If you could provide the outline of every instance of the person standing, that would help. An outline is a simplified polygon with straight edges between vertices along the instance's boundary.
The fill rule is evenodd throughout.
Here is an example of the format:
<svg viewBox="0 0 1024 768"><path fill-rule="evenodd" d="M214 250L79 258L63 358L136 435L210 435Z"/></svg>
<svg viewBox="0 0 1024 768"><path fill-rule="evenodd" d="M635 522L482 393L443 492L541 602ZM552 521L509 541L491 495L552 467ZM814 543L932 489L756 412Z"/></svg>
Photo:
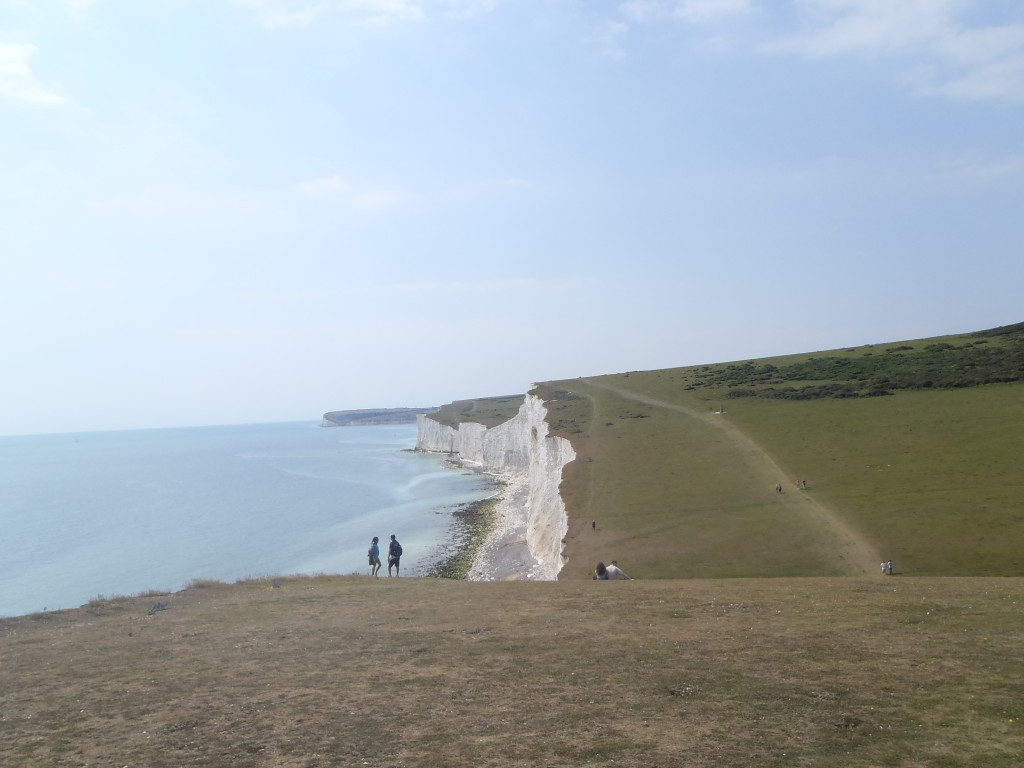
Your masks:
<svg viewBox="0 0 1024 768"><path fill-rule="evenodd" d="M379 538L375 535L372 539L370 547L368 551L369 564L371 567L371 575L376 577L382 565L379 555L380 554L379 543Z"/></svg>
<svg viewBox="0 0 1024 768"><path fill-rule="evenodd" d="M392 534L390 538L388 560L388 567L389 577L391 576L392 566L395 570L395 577L399 577L400 567L400 558L403 553L402 547L396 538L396 534Z"/></svg>

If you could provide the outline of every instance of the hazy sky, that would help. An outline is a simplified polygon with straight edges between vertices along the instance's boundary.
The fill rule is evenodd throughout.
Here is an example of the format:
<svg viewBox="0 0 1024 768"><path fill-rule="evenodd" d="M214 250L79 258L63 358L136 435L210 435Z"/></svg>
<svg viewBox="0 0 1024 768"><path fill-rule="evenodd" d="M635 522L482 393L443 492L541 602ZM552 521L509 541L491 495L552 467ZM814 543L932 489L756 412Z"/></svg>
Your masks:
<svg viewBox="0 0 1024 768"><path fill-rule="evenodd" d="M630 0L0 0L0 434L314 419L335 408L435 405L461 398L522 392L534 381L749 358L984 329L1024 320L1024 5L1017 0Z"/></svg>

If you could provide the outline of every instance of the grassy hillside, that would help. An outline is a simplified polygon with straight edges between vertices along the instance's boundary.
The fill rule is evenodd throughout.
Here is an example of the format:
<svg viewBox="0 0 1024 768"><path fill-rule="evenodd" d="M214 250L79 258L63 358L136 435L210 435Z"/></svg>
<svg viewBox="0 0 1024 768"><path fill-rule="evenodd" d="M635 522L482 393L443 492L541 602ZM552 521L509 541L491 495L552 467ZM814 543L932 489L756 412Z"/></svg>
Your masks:
<svg viewBox="0 0 1024 768"><path fill-rule="evenodd" d="M535 392L547 400L553 431L571 440L580 457L566 468L563 490L570 518L565 578L587 577L597 559L618 559L625 569L644 578L827 575L863 573L890 558L903 573L946 575L1024 575L1024 480L1019 457L1024 454L1024 324L974 334L758 360L544 383Z"/></svg>
<svg viewBox="0 0 1024 768"><path fill-rule="evenodd" d="M99 601L81 609L0 620L0 766L102 766L282 768L344 766L503 767L639 766L856 768L872 766L1018 766L1024 747L1023 579L929 579L874 576L860 579L499 583L341 577L201 585L180 594Z"/></svg>
<svg viewBox="0 0 1024 768"><path fill-rule="evenodd" d="M521 394L455 401L443 406L428 417L448 426L455 426L463 422L478 423L488 427L496 426L514 417L524 401L525 397Z"/></svg>

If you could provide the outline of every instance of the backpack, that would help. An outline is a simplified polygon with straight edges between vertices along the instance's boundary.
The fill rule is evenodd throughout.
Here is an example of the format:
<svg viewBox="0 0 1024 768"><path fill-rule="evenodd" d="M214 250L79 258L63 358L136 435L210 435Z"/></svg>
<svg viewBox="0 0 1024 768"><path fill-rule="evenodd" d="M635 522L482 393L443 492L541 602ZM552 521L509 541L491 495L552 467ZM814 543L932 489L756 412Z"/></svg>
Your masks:
<svg viewBox="0 0 1024 768"><path fill-rule="evenodd" d="M403 551L401 544L396 540L393 541L391 549L392 549L392 554L397 557L402 557Z"/></svg>

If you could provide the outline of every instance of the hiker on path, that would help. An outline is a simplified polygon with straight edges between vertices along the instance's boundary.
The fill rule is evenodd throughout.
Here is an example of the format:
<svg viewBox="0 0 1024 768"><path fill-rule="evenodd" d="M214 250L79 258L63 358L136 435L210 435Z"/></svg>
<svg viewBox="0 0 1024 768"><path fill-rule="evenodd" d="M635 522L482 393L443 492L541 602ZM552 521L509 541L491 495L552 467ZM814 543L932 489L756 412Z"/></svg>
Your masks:
<svg viewBox="0 0 1024 768"><path fill-rule="evenodd" d="M888 575L893 575L893 563L890 559L887 563L887 567Z"/></svg>
<svg viewBox="0 0 1024 768"><path fill-rule="evenodd" d="M606 566L606 570L609 580L629 580L630 578L627 574L618 567L617 561L613 560L610 565Z"/></svg>
<svg viewBox="0 0 1024 768"><path fill-rule="evenodd" d="M880 565L881 567L881 571L883 575L886 575L887 571L887 563L883 560Z"/></svg>
<svg viewBox="0 0 1024 768"><path fill-rule="evenodd" d="M395 570L395 577L399 577L400 563L400 558L403 553L402 545L397 541L395 533L390 536L388 559L388 575L391 576L392 566Z"/></svg>
<svg viewBox="0 0 1024 768"><path fill-rule="evenodd" d="M369 564L371 567L371 575L376 577L382 565L379 555L380 554L379 543L379 538L374 535L368 552Z"/></svg>

